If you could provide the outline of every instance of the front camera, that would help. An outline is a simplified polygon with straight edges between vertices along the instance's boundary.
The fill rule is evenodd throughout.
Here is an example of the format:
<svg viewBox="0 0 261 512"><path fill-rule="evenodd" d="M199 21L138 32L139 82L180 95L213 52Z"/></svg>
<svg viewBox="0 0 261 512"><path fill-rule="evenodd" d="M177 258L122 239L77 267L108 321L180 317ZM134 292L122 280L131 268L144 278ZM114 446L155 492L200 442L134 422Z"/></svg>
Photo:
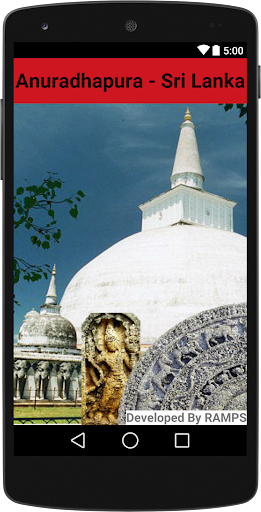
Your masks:
<svg viewBox="0 0 261 512"><path fill-rule="evenodd" d="M127 20L125 23L125 30L129 32L134 32L137 28L138 26L136 21L132 20Z"/></svg>
<svg viewBox="0 0 261 512"><path fill-rule="evenodd" d="M42 23L41 27L43 31L44 30L47 30L49 26L48 27L48 23Z"/></svg>

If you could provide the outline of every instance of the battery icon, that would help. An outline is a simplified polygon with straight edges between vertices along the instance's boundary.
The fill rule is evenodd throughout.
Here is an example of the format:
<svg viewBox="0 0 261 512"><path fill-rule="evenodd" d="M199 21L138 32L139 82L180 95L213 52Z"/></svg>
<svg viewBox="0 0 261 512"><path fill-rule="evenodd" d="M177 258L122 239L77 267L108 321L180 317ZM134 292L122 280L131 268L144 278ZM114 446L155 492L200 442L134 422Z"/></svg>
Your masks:
<svg viewBox="0 0 261 512"><path fill-rule="evenodd" d="M220 56L220 46L218 45L213 45L212 48L212 56Z"/></svg>

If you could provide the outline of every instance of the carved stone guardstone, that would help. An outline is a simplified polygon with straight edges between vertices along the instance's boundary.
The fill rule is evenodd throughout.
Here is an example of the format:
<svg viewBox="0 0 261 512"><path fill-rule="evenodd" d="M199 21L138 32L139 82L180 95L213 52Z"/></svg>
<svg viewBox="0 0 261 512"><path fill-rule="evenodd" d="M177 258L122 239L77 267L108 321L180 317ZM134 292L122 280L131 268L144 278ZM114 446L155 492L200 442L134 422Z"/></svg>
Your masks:
<svg viewBox="0 0 261 512"><path fill-rule="evenodd" d="M140 322L133 314L107 314L91 314L87 319L82 326L83 338L82 361L82 374L83 378L82 391L82 423L92 425L117 425L118 410L123 391L128 379L130 373L139 358L140 348Z"/></svg>
<svg viewBox="0 0 261 512"><path fill-rule="evenodd" d="M125 424L126 410L246 410L247 406L247 308L245 304L225 306L205 311L178 324L158 339L144 354L133 370L124 391L120 406L118 424Z"/></svg>

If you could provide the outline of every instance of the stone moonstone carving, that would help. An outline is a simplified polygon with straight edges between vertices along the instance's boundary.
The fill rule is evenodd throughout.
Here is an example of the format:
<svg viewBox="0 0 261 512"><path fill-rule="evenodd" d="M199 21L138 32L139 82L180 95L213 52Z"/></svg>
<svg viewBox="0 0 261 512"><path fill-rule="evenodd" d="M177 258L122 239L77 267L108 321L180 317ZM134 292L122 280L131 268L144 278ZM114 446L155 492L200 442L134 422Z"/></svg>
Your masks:
<svg viewBox="0 0 261 512"><path fill-rule="evenodd" d="M91 314L82 327L83 334L82 367L83 382L82 405L82 423L90 425L117 425L118 410L123 391L128 379L130 373L139 358L140 348L140 324L138 319L134 315L126 314Z"/></svg>
<svg viewBox="0 0 261 512"><path fill-rule="evenodd" d="M136 365L129 378L120 404L118 423L125 424L126 410L247 410L247 309L245 304L238 305L229 305L205 311L178 324L158 339L146 352Z"/></svg>

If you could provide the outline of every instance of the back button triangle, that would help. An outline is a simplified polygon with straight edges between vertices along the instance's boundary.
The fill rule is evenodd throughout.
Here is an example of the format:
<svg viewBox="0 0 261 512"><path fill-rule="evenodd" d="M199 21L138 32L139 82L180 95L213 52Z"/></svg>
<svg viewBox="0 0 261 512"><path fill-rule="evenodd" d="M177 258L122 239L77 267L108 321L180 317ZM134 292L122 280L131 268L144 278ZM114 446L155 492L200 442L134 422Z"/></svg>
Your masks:
<svg viewBox="0 0 261 512"><path fill-rule="evenodd" d="M84 449L85 447L85 433L82 433L78 435L71 439L71 442L79 447Z"/></svg>

